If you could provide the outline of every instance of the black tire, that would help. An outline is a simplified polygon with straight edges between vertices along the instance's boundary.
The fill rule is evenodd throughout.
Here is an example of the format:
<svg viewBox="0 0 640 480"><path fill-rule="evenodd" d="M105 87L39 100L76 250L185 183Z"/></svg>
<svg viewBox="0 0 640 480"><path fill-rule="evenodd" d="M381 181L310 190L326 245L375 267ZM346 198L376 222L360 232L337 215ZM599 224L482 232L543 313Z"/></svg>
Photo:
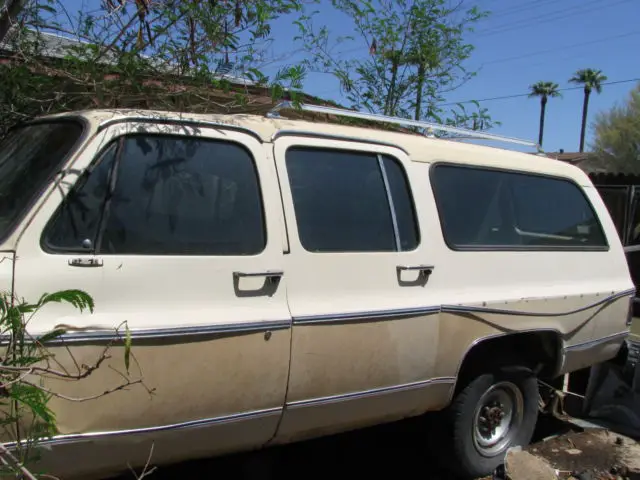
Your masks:
<svg viewBox="0 0 640 480"><path fill-rule="evenodd" d="M503 367L491 373L480 374L473 379L461 389L445 412L442 446L447 447L449 460L446 467L463 478L476 478L490 475L503 461L508 448L519 445L524 446L529 444L533 435L538 415L538 383L531 370L523 368L509 368ZM483 410L480 404L495 398L504 405L509 397L513 398L513 406L511 418L507 413L502 420L498 419L500 407ZM496 434L498 440L492 448L491 441L480 433L480 429L490 427L492 417L499 423L495 431L508 431L504 438ZM489 422L480 420L485 417L489 418ZM488 430L482 430L486 436ZM501 410L506 412L506 407Z"/></svg>

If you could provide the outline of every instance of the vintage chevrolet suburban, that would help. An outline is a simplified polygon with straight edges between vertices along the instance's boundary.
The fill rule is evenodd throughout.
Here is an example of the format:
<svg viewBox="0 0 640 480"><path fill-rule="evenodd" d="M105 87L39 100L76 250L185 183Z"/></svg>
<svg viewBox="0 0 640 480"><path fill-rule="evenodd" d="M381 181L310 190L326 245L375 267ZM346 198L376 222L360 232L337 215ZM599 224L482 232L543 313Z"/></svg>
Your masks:
<svg viewBox="0 0 640 480"><path fill-rule="evenodd" d="M154 464L261 448L438 411L445 425L439 441L454 456L457 473L470 477L488 474L502 461L507 447L529 443L538 415L538 379L549 379L615 357L628 333L630 301L635 293L619 237L607 209L585 173L565 163L520 152L414 133L254 115L189 115L165 112L111 110L78 112L44 117L13 129L0 145L0 253L0 289L33 301L44 293L70 288L85 289L96 301L95 314L82 313L64 304L46 307L28 326L34 336L63 324L67 331L53 351L63 363L68 345L80 362L90 363L113 337L114 327L128 321L138 364L155 395L133 388L79 404L56 398L51 401L60 432L43 443L46 471L67 478L107 475L145 462L154 443ZM47 381L48 387L66 396L92 396L121 381L114 369L101 368L80 382ZM358 117L356 112L303 105L311 112ZM446 128L384 117L380 120L437 130ZM482 139L512 141L474 132L466 132ZM122 356L114 353L111 366L122 368Z"/></svg>

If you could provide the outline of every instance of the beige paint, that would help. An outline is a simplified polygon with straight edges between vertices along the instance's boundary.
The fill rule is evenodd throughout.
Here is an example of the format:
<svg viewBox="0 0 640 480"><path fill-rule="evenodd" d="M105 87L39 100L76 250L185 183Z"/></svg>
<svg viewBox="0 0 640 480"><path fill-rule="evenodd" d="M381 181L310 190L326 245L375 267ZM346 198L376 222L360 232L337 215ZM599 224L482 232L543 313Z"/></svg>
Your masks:
<svg viewBox="0 0 640 480"><path fill-rule="evenodd" d="M279 420L279 412L248 420L224 423L196 428L171 430L153 433L143 433L124 436L105 436L58 443L50 449L43 448L42 465L47 471L54 472L63 480L79 480L100 479L120 473L129 475L127 464L137 468L139 473L152 452L151 465L160 467L182 461L256 448L263 440L264 432L271 432L276 428Z"/></svg>
<svg viewBox="0 0 640 480"><path fill-rule="evenodd" d="M336 325L295 325L293 330L292 357L303 359L292 364L288 401L291 402L403 384L429 379L434 369L433 355L423 356L417 352L435 352L437 348L437 337L433 335L438 330L438 314L405 319L347 323Z"/></svg>
<svg viewBox="0 0 640 480"><path fill-rule="evenodd" d="M95 401L72 403L57 399L52 402L63 435L88 434L84 437L60 437L48 458L56 473L106 472L130 462L138 465L146 461L151 442L156 441L155 462L169 462L313 437L415 415L447 406L461 363L471 347L481 340L519 331L556 330L563 336L564 372L612 357L621 337L590 345L584 343L626 331L628 296L601 307L571 315L544 316L549 313L575 310L633 287L613 222L587 176L575 167L553 160L494 148L368 129L248 116L185 115L156 112L93 111L85 113L94 134L99 123L121 115L220 122L253 130L260 138L223 128L156 125L139 121L112 126L93 136L71 162L75 168L85 168L109 141L125 133L140 131L194 135L237 141L246 146L257 161L269 239L264 253L250 257L181 257L103 256L104 268L71 268L67 262L82 255L48 254L40 246L41 232L63 196L52 186L1 249L17 249L16 294L30 298L57 289L83 287L96 298L96 313L89 317L61 304L47 308L29 328L35 334L62 323L81 329L105 330L126 320L134 333L134 351L147 385L157 391L151 399L140 385ZM509 168L559 176L580 183L597 211L611 245L607 252L455 252L444 243L429 180L430 167L438 161ZM326 146L389 154L401 162L409 177L421 234L420 246L411 252L318 254L305 251L299 240L283 156L290 145ZM135 334L149 329L223 327L272 321L293 322L291 329L228 334L218 337L135 340ZM121 377L104 367L80 383L48 381L47 385L66 395L87 396L119 384ZM238 293L259 287L255 280L243 280L239 290L232 283L232 272L284 270L280 284L261 295ZM541 313L537 316L449 313L447 304ZM272 136L283 129L353 137L354 141L285 136L272 143ZM398 265L435 265L428 282L413 282L412 272L397 276ZM402 317L375 318L379 313L444 305L445 310ZM103 347L97 344L71 347L81 363L92 363ZM121 345L108 362L123 369ZM11 272L0 263L0 289ZM357 314L359 319L335 323L335 316ZM183 422L206 421L196 427L174 428ZM64 349L57 347L54 352L69 365ZM331 323L302 323L310 318L324 318ZM371 141L389 142L392 146L374 145ZM149 428L155 431L122 432Z"/></svg>
<svg viewBox="0 0 640 480"><path fill-rule="evenodd" d="M629 303L628 297L623 297L612 302L583 312L557 317L522 317L506 315L469 313L443 313L441 319L436 376L456 376L466 353L476 344L484 340L500 335L510 334L520 331L553 330L559 333L563 346L568 347L592 340L595 326L601 323L610 323L610 333L619 333L627 330L624 322ZM524 302L506 302L499 304L487 304L486 308L504 309L520 311L560 312L573 310L598 302L606 295L590 295L553 301L543 300ZM601 352L599 348L586 349L592 357L591 362L605 361L609 352ZM569 357L574 357L575 353L571 353ZM574 370L582 367L573 367Z"/></svg>
<svg viewBox="0 0 640 480"><path fill-rule="evenodd" d="M150 396L143 386L136 385L93 401L77 403L55 398L51 404L56 412L61 434L145 428L178 423L282 406L287 381L289 330L274 330L267 341L264 333L254 333L200 341L186 340L178 344L166 339L163 344L149 345L146 340L134 341L135 362L131 362L131 378L143 378L146 386L156 391ZM122 383L122 377L111 368L125 373L123 358L124 350L122 346L114 348L106 368L100 368L87 379L79 382L47 381L47 386L67 396L84 397L99 393L109 386L114 387ZM70 348L79 363L92 364L100 353L99 346L77 346ZM55 348L56 360L61 360L70 369L73 365L67 352L61 348ZM264 431L260 436L266 442L274 432Z"/></svg>
<svg viewBox="0 0 640 480"><path fill-rule="evenodd" d="M5 293L10 293L12 288L13 265L14 257L13 252L6 252L0 251L0 292Z"/></svg>
<svg viewBox="0 0 640 480"><path fill-rule="evenodd" d="M436 382L419 387L387 393L381 393L355 399L345 399L318 405L286 407L284 419L279 428L278 435L274 443L287 443L369 426L378 423L383 423L420 415L430 410L435 410L439 408L444 399L448 398L453 388L453 382L449 381L441 383Z"/></svg>

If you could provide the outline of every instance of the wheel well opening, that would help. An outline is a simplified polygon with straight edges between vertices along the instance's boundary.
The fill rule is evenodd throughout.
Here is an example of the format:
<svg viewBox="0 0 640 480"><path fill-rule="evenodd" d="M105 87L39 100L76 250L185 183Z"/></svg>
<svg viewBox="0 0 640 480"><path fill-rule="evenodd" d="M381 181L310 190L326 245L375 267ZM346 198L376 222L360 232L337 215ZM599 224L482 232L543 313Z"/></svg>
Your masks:
<svg viewBox="0 0 640 480"><path fill-rule="evenodd" d="M463 388L471 379L480 374L503 366L520 366L529 368L541 379L552 379L558 367L560 353L561 341L558 333L553 331L534 331L501 335L481 341L470 349L462 360L462 364L458 376L456 390Z"/></svg>

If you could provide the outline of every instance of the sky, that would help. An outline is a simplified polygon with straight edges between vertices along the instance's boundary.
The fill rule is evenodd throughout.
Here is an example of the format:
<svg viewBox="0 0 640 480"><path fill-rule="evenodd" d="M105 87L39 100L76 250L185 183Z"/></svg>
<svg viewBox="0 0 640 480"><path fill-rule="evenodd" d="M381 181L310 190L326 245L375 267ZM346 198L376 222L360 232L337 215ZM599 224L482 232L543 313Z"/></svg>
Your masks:
<svg viewBox="0 0 640 480"><path fill-rule="evenodd" d="M587 151L593 138L591 124L597 113L624 102L640 78L640 0L464 0L465 4L490 11L490 15L475 26L475 32L466 33L466 41L476 48L464 66L478 74L472 80L446 95L446 103L465 102L478 99L483 107L487 107L492 118L502 123L492 129L492 133L537 141L540 109L539 98L528 98L528 86L539 81L554 81L562 88L575 88L562 92L563 98L550 98L547 108L543 147L545 151L578 151L583 97L582 88L567 82L577 69L588 68L601 69L612 84L604 86L602 94L591 94L586 144ZM295 17L285 16L275 20L272 26L273 40L267 52L270 59L261 70L271 76L280 68L300 62L305 56L300 44L292 41L299 31L292 23ZM311 9L320 11L315 21L316 26L326 25L332 37L353 35L353 22L330 6L330 0L319 0ZM337 78L325 73L308 73L303 90L307 93L338 102L344 101ZM367 45L360 38L345 44L335 50L350 58L369 55ZM69 11L97 7L101 0L64 0Z"/></svg>
<svg viewBox="0 0 640 480"><path fill-rule="evenodd" d="M466 35L467 41L476 47L466 65L469 69L478 71L477 77L446 96L447 102L478 100L515 95L520 97L482 101L480 106L488 108L492 118L503 123L492 129L493 133L537 141L540 109L539 99L527 98L528 86L539 81L554 81L563 88L576 86L567 82L575 71L582 68L601 69L610 82L624 82L604 86L602 94L592 94L589 107L589 125L595 118L596 113L623 102L637 82L629 81L640 77L640 0L464 0L469 4L493 12L489 17L480 21L473 32ZM545 151L578 151L581 122L583 91L579 88L562 92L563 97L550 99L547 108L543 147ZM266 67L267 74L304 57L302 52L297 52L291 41L296 32L289 17L276 20L272 30L275 38L271 48L275 62ZM304 92L340 102L342 98L338 81L329 74L310 73L305 81ZM328 0L322 0L317 25L326 24L333 36L352 34L352 25L349 19L326 7ZM346 55L367 55L368 47L359 40L339 48ZM592 138L592 128L587 129L587 150Z"/></svg>

